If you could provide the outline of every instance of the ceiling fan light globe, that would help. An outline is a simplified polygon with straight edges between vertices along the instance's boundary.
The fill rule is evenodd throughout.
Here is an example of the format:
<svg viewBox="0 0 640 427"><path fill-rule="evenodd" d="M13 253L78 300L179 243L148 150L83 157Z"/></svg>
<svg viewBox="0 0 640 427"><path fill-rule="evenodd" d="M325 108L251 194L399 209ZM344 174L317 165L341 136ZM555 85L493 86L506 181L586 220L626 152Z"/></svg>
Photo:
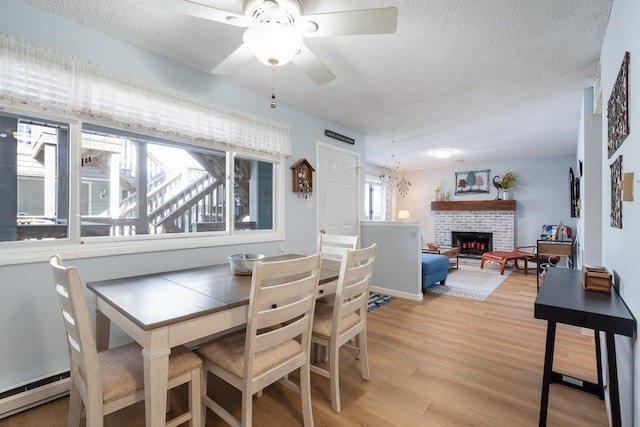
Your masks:
<svg viewBox="0 0 640 427"><path fill-rule="evenodd" d="M268 22L256 24L246 30L243 37L244 42L254 54L260 62L270 66L280 66L287 63L301 50L302 44L302 38L291 26L275 23Z"/></svg>

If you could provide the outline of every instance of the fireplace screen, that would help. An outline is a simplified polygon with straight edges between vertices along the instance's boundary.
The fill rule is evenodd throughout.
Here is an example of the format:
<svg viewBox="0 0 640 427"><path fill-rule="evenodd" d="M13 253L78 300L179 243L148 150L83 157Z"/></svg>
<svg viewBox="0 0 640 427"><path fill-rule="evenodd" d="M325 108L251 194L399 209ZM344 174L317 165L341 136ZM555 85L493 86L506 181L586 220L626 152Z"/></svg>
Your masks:
<svg viewBox="0 0 640 427"><path fill-rule="evenodd" d="M481 232L463 232L451 231L451 238L452 246L457 246L459 249L460 257L475 258L481 258L482 254L493 250L493 233Z"/></svg>

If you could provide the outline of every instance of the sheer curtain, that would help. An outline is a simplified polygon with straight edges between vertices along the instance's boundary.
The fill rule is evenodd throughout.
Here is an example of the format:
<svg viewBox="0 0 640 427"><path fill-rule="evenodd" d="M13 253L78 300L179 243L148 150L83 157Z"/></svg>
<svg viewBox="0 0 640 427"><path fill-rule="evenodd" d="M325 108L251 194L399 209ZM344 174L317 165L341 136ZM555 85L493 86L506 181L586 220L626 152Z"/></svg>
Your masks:
<svg viewBox="0 0 640 427"><path fill-rule="evenodd" d="M266 153L279 156L291 156L290 127L285 124L226 108L188 94L161 85L148 82L30 43L6 34L0 34L0 101L7 104L24 105L93 123L170 139L177 139L224 150L231 148Z"/></svg>
<svg viewBox="0 0 640 427"><path fill-rule="evenodd" d="M384 191L385 200L385 204L384 215L383 220L393 220L395 217L394 213L395 211L395 185L396 179L393 174L393 171L389 169L385 169L385 173L382 176L382 184Z"/></svg>

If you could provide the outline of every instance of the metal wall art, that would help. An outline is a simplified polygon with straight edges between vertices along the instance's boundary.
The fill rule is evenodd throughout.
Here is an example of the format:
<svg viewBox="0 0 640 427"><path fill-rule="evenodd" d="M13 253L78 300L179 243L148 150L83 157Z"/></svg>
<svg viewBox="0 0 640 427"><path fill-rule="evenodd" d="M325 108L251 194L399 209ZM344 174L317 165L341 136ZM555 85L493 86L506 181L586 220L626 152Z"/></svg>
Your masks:
<svg viewBox="0 0 640 427"><path fill-rule="evenodd" d="M490 193L489 188L490 182L489 180L490 170L480 170L478 171L455 172L455 179L456 186L455 191L455 195L477 194L482 193Z"/></svg>
<svg viewBox="0 0 640 427"><path fill-rule="evenodd" d="M581 202L580 195L580 177L575 176L572 168L570 166L569 173L569 181L571 202L570 209L570 217L580 217Z"/></svg>
<svg viewBox="0 0 640 427"><path fill-rule="evenodd" d="M608 121L608 158L611 158L615 152L622 144L630 132L629 127L628 94L629 90L628 79L628 70L630 57L630 53L626 52L608 102L608 111L607 115Z"/></svg>
<svg viewBox="0 0 640 427"><path fill-rule="evenodd" d="M610 165L611 177L611 208L610 223L612 227L618 228L622 228L622 200L620 183L622 178L622 162L623 156L619 155L617 159Z"/></svg>

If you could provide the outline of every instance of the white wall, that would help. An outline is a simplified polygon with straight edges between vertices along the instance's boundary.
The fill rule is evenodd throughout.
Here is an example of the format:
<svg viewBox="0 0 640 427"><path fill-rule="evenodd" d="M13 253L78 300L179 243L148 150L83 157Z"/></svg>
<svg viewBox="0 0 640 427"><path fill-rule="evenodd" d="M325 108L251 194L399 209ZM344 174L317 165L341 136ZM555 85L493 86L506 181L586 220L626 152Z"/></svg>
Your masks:
<svg viewBox="0 0 640 427"><path fill-rule="evenodd" d="M209 100L221 105L290 124L293 154L286 162L285 170L301 158L306 158L312 165L316 165L316 142L320 141L346 149L351 149L361 154L362 162L366 161L363 135L295 109L281 102L276 109L269 108L269 98L234 86L208 74L201 73L46 12L29 6L18 0L2 0L0 19L0 31L64 53L80 57L112 69L143 79L166 85ZM48 262L34 264L10 265L0 267L0 368L0 390L22 382L68 368L68 356L64 338L62 321L57 310L57 300L54 294ZM84 282L155 271L159 269L170 270L226 262L226 258L231 252L248 251L273 255L285 252L308 254L316 251L316 207L308 208L307 199L301 199L290 191L290 173L285 173L285 240L254 245L205 248L110 257L98 259L66 259L66 263L78 265ZM324 129L330 129L354 138L356 142L353 146L324 137ZM126 339L121 335L115 337L114 341Z"/></svg>
<svg viewBox="0 0 640 427"><path fill-rule="evenodd" d="M570 217L570 192L568 180L569 168L573 167L575 172L576 160L574 156L533 158L529 160L471 164L463 163L454 168L431 169L405 172L405 177L412 183L406 198L396 197L396 210L405 209L410 211L411 219L422 223L425 241L433 241L433 224L430 203L435 200L435 188L439 187L443 191L450 191L451 200L490 200L496 198L496 189L492 186L489 194L455 196L455 172L490 169L490 178L508 171L513 171L521 175L521 182L518 189L514 189L512 198L516 200L515 225L515 246L531 245L536 243L543 224L556 224L561 221L575 229L575 219Z"/></svg>
<svg viewBox="0 0 640 427"><path fill-rule="evenodd" d="M590 88L584 91L583 103L578 137L577 154L578 162L582 161L582 176L580 182L581 214L577 224L578 233L577 246L577 266L587 265L602 266L602 184L603 177L601 168L602 160L602 116L593 114L594 101L593 97L594 89ZM579 165L574 168L576 176L580 176Z"/></svg>
<svg viewBox="0 0 640 427"><path fill-rule="evenodd" d="M602 261L604 266L612 272L621 294L628 307L637 319L640 314L640 273L637 243L640 239L640 195L638 188L640 181L640 66L640 25L640 2L633 0L614 0L612 10L601 54L601 75L603 100L602 129L602 160L601 164L602 184ZM626 50L630 52L629 82L629 117L630 133L622 145L610 159L607 156L606 144L607 138L607 103ZM619 377L620 381L623 425L631 425L640 426L640 417L637 410L633 415L633 408L640 408L640 350L637 338L632 339L618 337L617 344L619 369L623 372ZM619 155L623 156L623 172L635 172L634 192L634 202L623 202L622 229L610 227L610 165Z"/></svg>

